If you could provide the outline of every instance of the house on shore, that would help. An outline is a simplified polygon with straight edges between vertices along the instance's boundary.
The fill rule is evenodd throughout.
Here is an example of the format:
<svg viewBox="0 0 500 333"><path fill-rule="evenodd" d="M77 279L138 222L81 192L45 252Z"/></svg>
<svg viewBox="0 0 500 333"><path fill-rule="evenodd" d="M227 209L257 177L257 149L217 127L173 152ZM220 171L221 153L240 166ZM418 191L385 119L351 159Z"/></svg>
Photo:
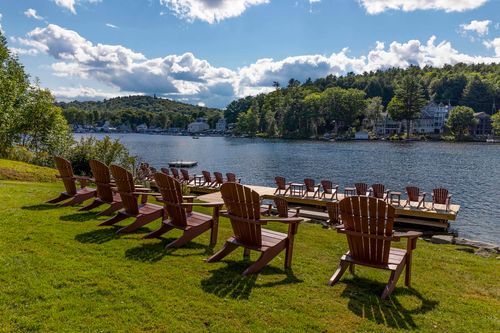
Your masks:
<svg viewBox="0 0 500 333"><path fill-rule="evenodd" d="M367 131L362 130L355 133L355 140L369 140L369 135Z"/></svg>
<svg viewBox="0 0 500 333"><path fill-rule="evenodd" d="M478 113L474 113L475 124L473 125L469 128L469 132L470 134L475 136L490 135L492 134L492 123L491 116L488 114L484 112L480 112Z"/></svg>
<svg viewBox="0 0 500 333"><path fill-rule="evenodd" d="M217 121L216 125L215 130L219 132L225 132L227 128L227 122L225 118L221 118Z"/></svg>
<svg viewBox="0 0 500 333"><path fill-rule="evenodd" d="M210 127L207 122L207 119L205 118L197 118L196 121L189 124L188 123L187 131L190 133L199 133L208 130Z"/></svg>

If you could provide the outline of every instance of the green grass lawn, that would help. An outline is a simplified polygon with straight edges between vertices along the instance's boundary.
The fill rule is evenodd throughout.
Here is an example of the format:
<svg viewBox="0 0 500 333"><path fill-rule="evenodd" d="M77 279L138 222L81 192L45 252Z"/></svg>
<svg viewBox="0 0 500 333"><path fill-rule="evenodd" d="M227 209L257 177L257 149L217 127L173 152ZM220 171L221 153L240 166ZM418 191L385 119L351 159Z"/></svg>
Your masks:
<svg viewBox="0 0 500 333"><path fill-rule="evenodd" d="M294 256L293 271L284 272L282 254L257 276L243 277L239 275L249 263L242 261L242 250L236 251L223 262L210 264L203 262L214 250L207 247L209 235L203 235L185 248L165 251L163 246L181 233L175 231L158 240L145 240L141 238L148 229L157 228L159 221L131 235L115 236L115 228L96 226L103 218L96 218L93 212L81 213L75 208L59 208L42 203L58 194L62 189L61 184L0 181L2 204L0 211L0 331L46 331L133 332L141 331L164 332L353 332L387 332L416 330L424 332L499 332L500 297L499 260L494 257L482 259L455 245L434 245L420 240L414 253L413 289L404 288L403 276L390 299L382 302L379 297L388 279L388 272L358 267L356 278L347 273L334 288L326 285L347 247L345 237L315 224L302 224L297 235ZM221 218L217 250L231 234L229 222ZM279 224L272 229L284 230L284 226Z"/></svg>
<svg viewBox="0 0 500 333"><path fill-rule="evenodd" d="M38 166L21 162L3 159L0 159L0 180L12 180L27 181L50 182L56 182L57 178L55 177L57 173L56 169Z"/></svg>

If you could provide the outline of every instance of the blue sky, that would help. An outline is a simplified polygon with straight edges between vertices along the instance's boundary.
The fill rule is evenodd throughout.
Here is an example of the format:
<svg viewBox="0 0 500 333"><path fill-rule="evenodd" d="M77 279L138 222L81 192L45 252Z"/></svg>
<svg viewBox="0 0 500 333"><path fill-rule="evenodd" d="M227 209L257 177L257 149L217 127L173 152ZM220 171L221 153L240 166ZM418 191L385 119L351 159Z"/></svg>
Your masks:
<svg viewBox="0 0 500 333"><path fill-rule="evenodd" d="M13 52L17 53L32 77L39 77L43 86L50 88L59 100L80 100L99 99L131 94L154 94L196 104L223 107L234 98L269 91L274 80L284 84L292 77L302 81L309 77L313 79L331 74L340 75L353 71L358 73L392 67L406 67L411 64L440 66L459 62L474 63L500 62L500 0L1 0L0 5L0 24Z"/></svg>

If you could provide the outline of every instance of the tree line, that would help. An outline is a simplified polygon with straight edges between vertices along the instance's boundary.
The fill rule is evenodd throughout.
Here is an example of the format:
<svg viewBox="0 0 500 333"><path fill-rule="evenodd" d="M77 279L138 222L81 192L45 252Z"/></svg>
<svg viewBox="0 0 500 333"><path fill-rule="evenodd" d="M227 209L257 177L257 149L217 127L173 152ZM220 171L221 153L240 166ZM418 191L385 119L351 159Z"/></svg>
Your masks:
<svg viewBox="0 0 500 333"><path fill-rule="evenodd" d="M331 75L314 81L309 79L303 83L291 78L286 87L281 87L279 83L274 82L274 90L268 93L237 99L229 104L223 114L229 122L236 122L236 131L243 134L273 137L300 138L317 137L329 132L339 133L358 128L364 123L373 124L386 110L394 120L405 121L407 132L410 128L409 122L419 116L421 108L430 100L451 105L468 107L473 112L497 113L500 103L500 64L478 64L474 65L458 64L453 66L447 65L442 68L412 66L406 69L392 69L356 75L352 73L342 76Z"/></svg>

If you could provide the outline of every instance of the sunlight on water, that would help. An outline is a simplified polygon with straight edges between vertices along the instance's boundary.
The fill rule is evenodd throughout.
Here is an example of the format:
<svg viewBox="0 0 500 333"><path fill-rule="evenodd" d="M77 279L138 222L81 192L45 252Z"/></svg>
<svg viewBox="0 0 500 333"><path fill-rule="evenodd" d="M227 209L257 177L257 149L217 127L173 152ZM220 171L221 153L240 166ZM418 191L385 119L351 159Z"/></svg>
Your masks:
<svg viewBox="0 0 500 333"><path fill-rule="evenodd" d="M247 184L274 186L274 176L281 175L292 181L301 181L308 176L317 180L329 179L343 187L352 186L355 182L384 183L388 189L402 191L409 184L418 186L429 194L433 188L441 186L449 189L453 195L452 202L460 204L461 208L457 221L451 223L452 227L458 230L460 235L465 237L499 243L500 209L500 145L469 143L419 142L405 143L377 142L344 142L340 143L232 138L202 137L198 140L194 140L190 137L158 136L137 134L113 134L111 138L120 138L134 155L156 167L167 166L167 162L173 160L194 160L200 162L196 168L190 169L190 173L199 173L203 170L227 172L234 172Z"/></svg>

